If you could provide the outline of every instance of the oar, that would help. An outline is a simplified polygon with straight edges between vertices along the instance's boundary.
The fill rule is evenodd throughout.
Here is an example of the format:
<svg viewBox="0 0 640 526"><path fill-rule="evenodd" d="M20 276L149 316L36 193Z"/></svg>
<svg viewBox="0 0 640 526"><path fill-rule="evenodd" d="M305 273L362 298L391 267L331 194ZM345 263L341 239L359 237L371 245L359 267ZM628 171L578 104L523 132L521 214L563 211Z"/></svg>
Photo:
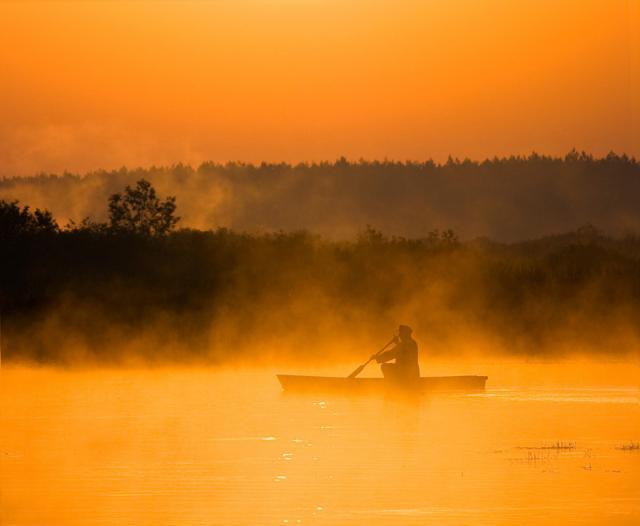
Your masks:
<svg viewBox="0 0 640 526"><path fill-rule="evenodd" d="M387 344L376 353L369 358L365 363L361 365L352 372L347 378L354 378L361 373L364 368L376 357L380 354L390 345L395 342L396 338L395 335Z"/></svg>

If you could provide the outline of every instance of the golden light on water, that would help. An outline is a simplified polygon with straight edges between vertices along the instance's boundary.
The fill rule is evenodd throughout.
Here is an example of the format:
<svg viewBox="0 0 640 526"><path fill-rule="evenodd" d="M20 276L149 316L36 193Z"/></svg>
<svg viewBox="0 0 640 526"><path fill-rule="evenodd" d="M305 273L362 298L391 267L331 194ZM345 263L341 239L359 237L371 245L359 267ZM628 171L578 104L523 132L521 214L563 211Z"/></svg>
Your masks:
<svg viewBox="0 0 640 526"><path fill-rule="evenodd" d="M182 368L66 371L50 369L5 369L2 373L2 524L225 524L475 524L635 524L639 519L640 455L637 450L640 410L636 367L579 363L523 364L510 361L510 376L500 376L501 364L469 363L458 368L484 369L492 380L486 393L475 395L444 395L414 399L387 397L294 396L282 394L270 370L224 370ZM435 373L456 366L433 363Z"/></svg>

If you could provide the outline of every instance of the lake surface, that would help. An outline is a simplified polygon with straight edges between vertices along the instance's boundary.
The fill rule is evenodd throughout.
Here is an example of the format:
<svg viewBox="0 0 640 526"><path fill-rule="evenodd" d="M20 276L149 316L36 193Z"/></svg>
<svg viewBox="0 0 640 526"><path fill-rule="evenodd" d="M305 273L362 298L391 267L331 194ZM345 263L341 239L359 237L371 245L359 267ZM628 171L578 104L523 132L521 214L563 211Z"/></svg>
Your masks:
<svg viewBox="0 0 640 526"><path fill-rule="evenodd" d="M1 525L299 525L437 525L640 524L640 451L632 447L640 441L640 403L637 364L519 364L497 362L462 366L433 366L435 374L489 374L486 394L421 397L409 400L395 397L292 396L281 393L272 370L226 370L187 368L82 370L3 368L1 375ZM298 366L281 372L310 372ZM338 370L343 375L354 366Z"/></svg>

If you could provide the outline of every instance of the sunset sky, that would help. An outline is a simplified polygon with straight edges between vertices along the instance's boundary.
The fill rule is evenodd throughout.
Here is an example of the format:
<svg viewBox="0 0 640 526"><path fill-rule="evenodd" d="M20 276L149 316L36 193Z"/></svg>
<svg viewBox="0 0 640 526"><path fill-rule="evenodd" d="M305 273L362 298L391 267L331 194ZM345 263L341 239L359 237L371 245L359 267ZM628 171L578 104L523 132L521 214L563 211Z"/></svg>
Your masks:
<svg viewBox="0 0 640 526"><path fill-rule="evenodd" d="M0 3L0 175L14 175L187 162L242 160L247 162L317 160L338 158L446 159L448 155L476 158L532 152L563 154L573 147L601 156L611 150L640 156L640 0L369 0L214 0L191 2L114 1L54 2L7 1Z"/></svg>

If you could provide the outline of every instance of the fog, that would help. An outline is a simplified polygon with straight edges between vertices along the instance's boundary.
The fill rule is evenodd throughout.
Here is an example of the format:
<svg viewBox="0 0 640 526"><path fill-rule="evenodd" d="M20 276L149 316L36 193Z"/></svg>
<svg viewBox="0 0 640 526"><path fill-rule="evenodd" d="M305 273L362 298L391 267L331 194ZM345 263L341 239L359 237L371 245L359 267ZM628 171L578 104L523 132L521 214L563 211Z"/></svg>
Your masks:
<svg viewBox="0 0 640 526"><path fill-rule="evenodd" d="M492 354L538 356L599 355L606 357L638 356L640 333L640 278L636 270L640 256L638 198L640 166L635 160L612 154L602 160L572 152L563 159L540 157L497 159L480 163L451 161L447 163L338 162L314 165L202 165L196 170L183 166L2 180L0 199L19 199L21 204L53 211L49 230L21 232L7 223L0 234L7 257L0 259L4 355L7 360L65 363L199 362L204 363L330 363L344 356L357 359L382 346L400 323L411 325L428 354L450 356ZM175 195L180 228L168 235L148 236L110 230L95 222L106 221L108 196L143 177L152 181L160 196Z"/></svg>
<svg viewBox="0 0 640 526"><path fill-rule="evenodd" d="M638 365L640 361L640 236L624 229L635 226L636 162L619 156L596 160L582 158L511 160L479 165L452 162L447 166L343 163L319 166L206 166L194 171L185 167L2 181L3 198L53 210L52 217L0 202L0 313L2 317L2 380L0 384L1 522L9 524L171 524L175 525L310 524L324 525L527 524L634 524L638 523ZM400 323L412 326L423 376L487 375L486 391L445 393L392 390L364 395L281 392L276 373L345 377L387 342ZM175 194L182 227L163 235L120 230L106 222L107 196L144 176L152 180L161 197ZM502 166L549 166L530 176L492 173ZM473 237L473 233L516 236L512 242ZM379 365L369 364L360 376L381 377ZM609 177L620 178L620 190L603 192ZM382 229L364 226L375 214ZM486 180L472 174L491 166ZM622 204L612 213L600 202ZM596 220L614 233L582 222ZM63 225L89 215L92 222ZM527 238L525 232L560 232Z"/></svg>
<svg viewBox="0 0 640 526"><path fill-rule="evenodd" d="M13 240L13 257L2 260L4 358L70 364L84 363L183 362L216 363L330 363L345 357L358 362L385 343L400 323L411 325L426 354L454 357L483 354L562 356L584 353L610 358L637 356L639 337L638 322L640 282L636 271L640 244L638 237L608 238L591 227L565 235L512 245L463 243L443 232L423 240L392 239L374 230L364 230L354 242L332 242L305 233L244 235L222 230L214 232L182 231L158 239L76 230Z"/></svg>
<svg viewBox="0 0 640 526"><path fill-rule="evenodd" d="M17 199L26 204L51 210L61 224L89 217L103 221L106 213L105 203L108 196L141 178L149 179L161 194L176 196L182 227L205 229L224 227L239 231L307 230L332 239L351 239L368 224L388 234L419 238L436 229L452 229L463 239L486 237L496 241L514 242L574 230L590 222L611 235L640 229L640 214L636 205L640 190L640 165L635 160L613 154L599 160L583 153L571 152L563 159L536 155L479 161L450 159L446 164L380 161L349 162L343 159L330 163L289 165L283 164L250 165L239 163L219 164L205 163L196 168L182 165L94 172L82 175L62 174L0 179L0 199Z"/></svg>

